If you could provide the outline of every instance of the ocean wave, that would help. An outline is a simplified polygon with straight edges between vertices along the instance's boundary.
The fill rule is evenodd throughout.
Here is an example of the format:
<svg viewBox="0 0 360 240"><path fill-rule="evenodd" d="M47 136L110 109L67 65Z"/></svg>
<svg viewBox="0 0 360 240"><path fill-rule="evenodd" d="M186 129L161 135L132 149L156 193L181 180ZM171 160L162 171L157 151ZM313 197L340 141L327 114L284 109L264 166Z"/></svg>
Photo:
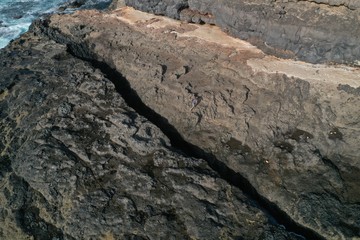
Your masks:
<svg viewBox="0 0 360 240"><path fill-rule="evenodd" d="M39 17L44 14L48 14L59 11L59 9L61 6L64 13L68 13L72 12L77 9L90 9L88 8L104 9L110 4L111 0L79 0L75 1L63 0L56 0L52 1L46 0L0 0L0 48L4 47L13 39L17 38L22 34L27 31L33 20ZM70 6L72 2L78 2L81 6L78 8L67 8L64 6Z"/></svg>

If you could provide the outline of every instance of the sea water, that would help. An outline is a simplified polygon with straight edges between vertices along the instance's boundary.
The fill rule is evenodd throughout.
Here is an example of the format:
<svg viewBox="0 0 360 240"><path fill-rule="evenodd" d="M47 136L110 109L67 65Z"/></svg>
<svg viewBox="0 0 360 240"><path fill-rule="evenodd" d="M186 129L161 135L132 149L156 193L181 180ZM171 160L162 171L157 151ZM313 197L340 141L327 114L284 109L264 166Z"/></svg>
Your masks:
<svg viewBox="0 0 360 240"><path fill-rule="evenodd" d="M45 14L55 12L59 10L59 7L74 1L64 0L0 0L0 48L4 47L13 39L17 38L23 33L27 31L33 20L40 17ZM79 8L92 8L103 9L107 7L111 2L111 0L81 0L84 4ZM64 11L69 12L74 9Z"/></svg>

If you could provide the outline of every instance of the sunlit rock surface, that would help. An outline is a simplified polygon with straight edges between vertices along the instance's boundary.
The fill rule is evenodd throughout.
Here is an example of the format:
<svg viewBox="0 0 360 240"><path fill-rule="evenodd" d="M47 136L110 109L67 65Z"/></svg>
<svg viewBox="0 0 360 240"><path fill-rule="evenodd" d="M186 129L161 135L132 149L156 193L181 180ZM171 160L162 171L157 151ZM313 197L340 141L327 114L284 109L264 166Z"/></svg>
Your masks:
<svg viewBox="0 0 360 240"><path fill-rule="evenodd" d="M1 148L1 218L3 223L0 234L5 237L15 234L24 239L45 239L49 236L62 239L301 239L301 235L309 239L357 239L359 235L360 211L359 176L360 91L359 68L341 65L318 65L271 56L247 42L229 36L217 26L192 24L149 14L125 7L106 12L84 11L69 15L56 15L34 24L30 32L1 52L0 114Z"/></svg>

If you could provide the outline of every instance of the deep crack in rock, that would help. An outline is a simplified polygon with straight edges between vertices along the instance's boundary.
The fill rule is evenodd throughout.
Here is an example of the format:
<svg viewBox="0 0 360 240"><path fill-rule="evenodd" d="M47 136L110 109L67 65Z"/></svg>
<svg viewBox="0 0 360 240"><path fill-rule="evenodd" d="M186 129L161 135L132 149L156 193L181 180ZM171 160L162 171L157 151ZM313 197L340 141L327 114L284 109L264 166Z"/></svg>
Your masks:
<svg viewBox="0 0 360 240"><path fill-rule="evenodd" d="M55 91L64 96L52 103L52 116L47 122L53 127L53 118L61 120L34 144L27 143L12 166L31 185L40 192L40 188L32 183L33 179L48 177L43 171L37 170L39 175L28 175L27 167L40 167L37 150L30 159L21 158L43 141L50 142L45 147L45 158L56 164L55 169L63 162L75 163L79 169L79 182L66 178L66 172L51 170L55 188L45 186L44 196L51 197L63 193L62 186L72 184L70 189L89 190L89 199L76 207L66 210L85 216L96 213L90 224L96 224L103 211L107 212L110 221L102 222L101 229L121 217L110 213L117 208L113 201L123 199L122 192L129 190L123 202L128 210L122 215L136 226L144 221L157 229L150 219L158 213L169 225L165 229L175 230L183 237L196 225L205 239L217 238L218 228L227 229L234 238L241 235L250 240L253 231L257 232L255 239L268 236L284 240L278 232L294 235L280 226L282 222L288 222L286 228L304 226L327 238L342 236L349 238L357 236L356 225L359 219L357 173L356 152L357 110L356 97L345 103L348 92L343 89L336 89L339 80L330 78L325 83L317 81L324 75L321 69L314 72L315 79L303 73L294 78L260 69L260 74L252 75L244 67L257 68L257 64L246 62L248 50L238 55L239 46L226 50L218 45L216 50L207 43L200 46L196 37L191 39L192 44L189 52L184 38L174 36L173 30L180 36L182 30L188 35L196 31L185 24L177 28L163 24L169 21L176 26L179 22L143 13L126 8L109 14L90 12L51 17L48 24L33 32L41 36L39 29L62 45L49 41L48 46L58 45L56 53L42 54L38 81L49 85L48 90L33 84L34 73L17 78L18 83L10 92L6 90L1 95L4 110L3 117L22 100L13 96L19 88L28 89L32 113L46 114L41 108L34 108ZM209 176L242 196L228 199L229 194L219 195L221 191L199 184L193 194L204 192L204 202L195 200L190 204L188 190L192 188L191 173L197 176ZM176 154L173 164L184 165L179 158L198 164L188 172L159 165L159 152ZM4 142L9 153L19 148L7 129ZM134 197L144 190L150 191L145 201L156 209L151 211ZM89 164L89 172L67 154L67 148ZM135 111L127 116L128 108L115 108L118 99L125 105L130 105L153 123L146 120ZM350 80L355 74L344 75L344 71L340 71L350 86L357 88L357 79ZM82 67L72 67L74 61L93 69L88 62L97 69L83 74ZM22 116L14 115L13 120L5 124L13 128L22 121ZM116 165L106 166L109 155L122 163L116 171ZM70 234L80 233L75 228L67 229L60 223L55 225ZM47 76L54 75L64 79L54 86ZM111 231L118 236L133 234L117 228ZM221 215L218 211L228 212L230 203L236 209L235 213ZM258 213L249 219L245 214L249 208ZM127 99L128 104L116 93L115 84ZM154 31L159 24L169 28L164 31ZM44 67L52 70L45 76L41 76ZM14 69L5 69L14 80ZM191 205L191 219L183 212L188 210ZM154 233L144 226L145 236ZM88 229L88 237L99 233ZM197 25L199 31L210 27ZM173 209L179 209L174 214L166 215ZM132 186L138 184L142 187L138 191ZM200 104L192 102L202 96ZM174 171L178 171L180 178L173 176ZM166 199L166 206L157 203ZM143 19L149 19L148 25L143 24ZM59 185L58 178L67 180ZM274 64L269 58L264 64ZM25 118L37 122L37 117ZM67 58L72 60L63 68ZM140 174L138 181L131 177ZM59 222L43 217L48 222ZM256 54L247 57L254 58L261 56ZM307 65L307 69L313 70L313 65ZM104 73L116 84L110 83ZM193 202L200 204L194 210ZM90 203L92 211L85 210ZM134 17L133 24L126 24ZM241 192L241 188L247 192L246 196ZM303 228L295 232L303 234ZM70 196L69 200L80 203ZM317 148L323 155L316 154ZM203 227L204 220L209 228ZM217 175L209 166L217 170ZM210 199L216 198L214 205ZM259 229L252 225L258 223ZM244 233L243 226L249 230ZM64 154L70 159L63 159ZM185 194L186 201L181 200ZM53 141L53 137L61 142Z"/></svg>
<svg viewBox="0 0 360 240"><path fill-rule="evenodd" d="M287 230L309 239L319 240L326 239L314 231L297 223L288 215L272 202L260 195L247 179L240 174L234 171L216 158L213 154L209 153L198 147L184 140L184 139L174 126L171 125L166 118L157 113L145 104L137 94L131 87L128 81L118 72L107 64L96 60L92 56L91 52L85 45L77 46L72 44L68 44L68 50L70 54L92 64L93 67L100 69L103 74L115 85L116 89L120 94L128 105L134 109L138 114L144 117L159 128L170 140L173 148L189 157L201 159L205 159L211 168L218 173L221 178L225 180L230 184L242 190L248 197L252 199L257 207L266 213L270 221L273 219L274 223L283 225Z"/></svg>

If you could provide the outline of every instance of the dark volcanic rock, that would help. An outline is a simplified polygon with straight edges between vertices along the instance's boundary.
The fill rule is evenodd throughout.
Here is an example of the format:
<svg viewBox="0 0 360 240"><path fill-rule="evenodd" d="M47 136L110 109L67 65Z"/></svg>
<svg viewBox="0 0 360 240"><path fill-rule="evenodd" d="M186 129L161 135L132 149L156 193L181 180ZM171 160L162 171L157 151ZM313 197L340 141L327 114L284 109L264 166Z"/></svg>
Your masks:
<svg viewBox="0 0 360 240"><path fill-rule="evenodd" d="M66 45L56 43L44 37L39 37L38 29L22 36L0 52L0 130L1 134L0 145L0 239L7 239L281 239L302 239L273 222L271 217L251 199L236 187L229 184L210 168L204 160L189 157L172 147L167 137L153 124L129 107L117 91L121 91L122 85L115 86L100 70L70 54ZM71 39L64 34L63 41ZM78 52L83 46L77 45Z"/></svg>
<svg viewBox="0 0 360 240"><path fill-rule="evenodd" d="M83 239L303 239L296 233L311 239L359 239L360 207L360 147L359 143L360 123L359 68L307 64L268 56L248 43L230 37L215 26L189 24L124 8L120 10L104 13L85 11L69 15L55 15L34 24L31 31L0 52L0 220L0 239ZM336 58L332 44L328 52L316 42L343 43L343 37L336 39L326 31L337 29L352 43L359 27L354 25L352 34L344 14L352 23L359 8L353 1L211 1L158 1L125 1L149 11L199 23L214 23L254 42L266 42L282 49L281 54L294 54L292 47L302 45L304 49L294 53L311 61L354 61L358 48L346 47ZM293 39L286 35L290 28L286 23L301 26L299 42L292 44ZM337 23L327 26L325 21L346 21L342 30ZM315 8L319 18L309 18ZM266 25L265 31L260 31L259 21ZM113 7L124 5L119 0ZM280 30L287 36L278 37ZM323 26L325 32L316 32ZM298 6L303 6L301 15Z"/></svg>
<svg viewBox="0 0 360 240"><path fill-rule="evenodd" d="M126 5L135 7L140 10L160 15L165 15L174 18L179 19L181 10L188 8L188 0L152 0L148 1L136 0L125 0Z"/></svg>
<svg viewBox="0 0 360 240"><path fill-rule="evenodd" d="M315 1L287 1L253 0L249 1L223 0L159 0L153 1L125 0L126 4L140 10L167 16L178 19L180 18L187 21L200 19L204 22L214 23L232 35L251 42L266 52L277 56L295 58L313 63L328 62L355 64L359 65L360 57L360 47L359 43L360 29L360 1L323 0ZM189 17L188 10L183 10L186 5L197 17ZM212 17L201 17L207 15Z"/></svg>
<svg viewBox="0 0 360 240"><path fill-rule="evenodd" d="M305 232L310 228L309 239L321 238L317 234L330 239L355 239L359 237L360 205L359 185L360 168L358 160L360 151L359 139L360 129L360 97L338 88L340 82L355 89L359 87L358 77L359 69L355 68L308 64L266 56L262 52L246 43L228 36L214 26L187 24L125 8L120 10L103 14L92 11L79 13L69 16L54 16L44 25L39 24L37 30L57 41L68 45L72 54L108 66L100 68L105 72L121 72L121 78L113 75L112 79L121 88L125 82L133 93L127 95L128 101L137 102L142 101L146 106L134 105L136 109L164 131L174 145L191 155L203 157L220 176L240 188L274 215L278 215L289 228L291 224L301 227L300 232Z"/></svg>

